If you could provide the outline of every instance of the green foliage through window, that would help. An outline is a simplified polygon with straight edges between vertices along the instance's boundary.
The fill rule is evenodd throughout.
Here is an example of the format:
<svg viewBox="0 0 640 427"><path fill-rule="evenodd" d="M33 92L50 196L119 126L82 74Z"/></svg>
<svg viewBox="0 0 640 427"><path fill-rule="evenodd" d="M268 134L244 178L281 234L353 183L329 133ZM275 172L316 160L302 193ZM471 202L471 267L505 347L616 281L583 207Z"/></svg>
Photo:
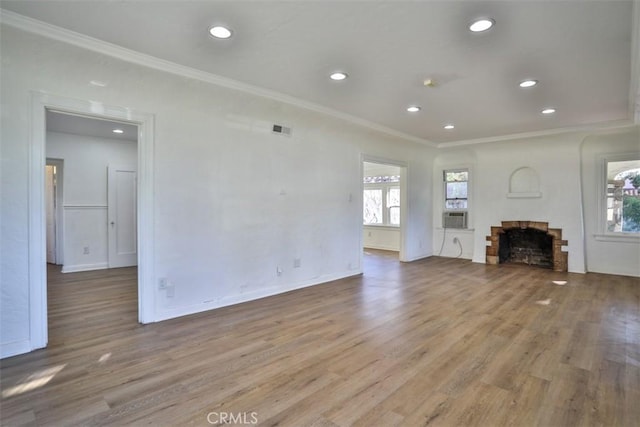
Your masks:
<svg viewBox="0 0 640 427"><path fill-rule="evenodd" d="M607 200L606 223L606 231L611 232L640 233L640 160L626 160L624 161L613 161L607 162Z"/></svg>

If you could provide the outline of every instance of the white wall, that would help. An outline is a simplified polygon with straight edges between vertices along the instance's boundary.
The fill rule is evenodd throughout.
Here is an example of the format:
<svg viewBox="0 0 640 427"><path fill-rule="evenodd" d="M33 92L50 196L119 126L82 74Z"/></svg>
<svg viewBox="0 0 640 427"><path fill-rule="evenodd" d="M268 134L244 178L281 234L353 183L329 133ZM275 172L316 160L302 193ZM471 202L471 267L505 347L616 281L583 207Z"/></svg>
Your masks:
<svg viewBox="0 0 640 427"><path fill-rule="evenodd" d="M581 149L582 169L582 183L584 192L585 222L586 265L587 271L634 276L640 276L640 235L635 238L618 238L604 235L604 205L600 203L604 199L599 195L603 194L605 178L605 159L628 154L635 154L636 159L640 158L640 125L636 127L592 135L584 139Z"/></svg>
<svg viewBox="0 0 640 427"><path fill-rule="evenodd" d="M408 260L431 255L431 177L432 149L329 116L276 101L139 66L2 25L2 122L1 295L0 331L3 357L29 350L28 241L28 169L30 94L33 90L93 101L99 110L101 104L121 106L155 115L154 168L154 281L165 277L176 287L173 299L154 288L155 320L196 312L350 275L361 272L360 260L362 247L361 160L363 154L407 163L408 204L405 249ZM274 135L265 130L264 123L281 123L293 128L293 137ZM107 87L90 86L89 80L107 81ZM301 260L300 268L292 268L295 257Z"/></svg>
<svg viewBox="0 0 640 427"><path fill-rule="evenodd" d="M485 263L486 236L490 235L490 227L504 220L531 220L548 222L550 227L563 229L563 239L568 240L568 271L582 273L589 271L636 276L640 276L639 253L640 239L630 239L604 242L596 238L598 205L598 157L604 153L620 153L640 150L640 142L637 126L617 131L577 132L464 146L440 151L434 161L433 182L434 204L434 233L433 252L438 255L442 242L442 231L439 227L442 208L442 170L460 167L470 167L469 226L471 232L448 230L442 254L446 256L456 256L460 249L453 242L454 237L459 238L464 248L473 245L471 253L464 251L462 257L468 257L479 263ZM509 189L510 178L515 171L526 166L537 173L540 197L513 197Z"/></svg>
<svg viewBox="0 0 640 427"><path fill-rule="evenodd" d="M563 239L568 241L568 268L570 272L585 272L581 198L579 146L585 135L574 133L480 145L475 151L477 159L475 189L475 198L478 202L475 213L475 224L476 232L474 250L474 262L485 262L486 235L490 235L490 226L499 225L501 220L528 220L548 222L551 228L559 228L563 230ZM536 171L540 179L541 198L508 198L511 173L522 167L528 167Z"/></svg>
<svg viewBox="0 0 640 427"><path fill-rule="evenodd" d="M481 263L485 263L486 236L490 235L490 228L504 220L528 220L548 222L550 227L563 229L563 239L568 240L569 272L584 272L584 256L580 178L579 146L585 134L575 133L522 139L472 145L441 151L434 163L434 246L434 253L439 253L443 231L439 229L443 195L442 170L465 167L470 169L469 208L468 225L473 234L448 229L442 255L455 257L459 252L459 246L452 241L456 236L463 245L463 257ZM540 197L526 198L510 198L510 176L521 167L529 167L537 173L540 181Z"/></svg>
<svg viewBox="0 0 640 427"><path fill-rule="evenodd" d="M107 165L136 165L137 157L137 144L133 142L54 132L47 132L46 151L47 158L64 159L63 205L64 257L63 272L82 271L108 267L107 212ZM89 253L84 253L87 247Z"/></svg>
<svg viewBox="0 0 640 427"><path fill-rule="evenodd" d="M376 226L363 226L363 246L366 248L394 251L399 251L400 247L400 231L398 227Z"/></svg>
<svg viewBox="0 0 640 427"><path fill-rule="evenodd" d="M474 251L474 214L477 209L475 196L476 180L475 174L476 156L475 151L465 148L440 151L434 161L433 176L433 202L434 210L432 226L434 230L433 251L434 255L472 259ZM467 229L442 229L442 213L444 209L444 194L443 171L453 169L465 169L469 170L468 195Z"/></svg>

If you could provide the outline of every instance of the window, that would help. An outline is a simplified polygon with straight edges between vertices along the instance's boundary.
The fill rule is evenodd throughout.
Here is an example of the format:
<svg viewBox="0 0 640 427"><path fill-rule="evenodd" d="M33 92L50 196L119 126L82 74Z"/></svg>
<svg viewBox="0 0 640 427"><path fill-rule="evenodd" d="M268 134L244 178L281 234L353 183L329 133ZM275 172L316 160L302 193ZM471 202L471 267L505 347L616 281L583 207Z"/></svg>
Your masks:
<svg viewBox="0 0 640 427"><path fill-rule="evenodd" d="M363 225L373 225L400 226L400 197L399 176L369 176L364 178L363 209Z"/></svg>
<svg viewBox="0 0 640 427"><path fill-rule="evenodd" d="M614 233L640 233L640 160L629 160L627 161L608 161L606 165L606 231Z"/></svg>
<svg viewBox="0 0 640 427"><path fill-rule="evenodd" d="M390 225L396 226L400 225L400 187L389 187L387 191L386 198L386 207L388 211L388 216Z"/></svg>
<svg viewBox="0 0 640 427"><path fill-rule="evenodd" d="M364 208L363 217L365 226L374 224L379 225L383 224L383 208L382 204L383 196L383 189L369 189L365 188L364 193Z"/></svg>
<svg viewBox="0 0 640 427"><path fill-rule="evenodd" d="M468 178L469 172L465 168L460 170L444 170L443 175L445 186L445 210L466 210L468 207Z"/></svg>

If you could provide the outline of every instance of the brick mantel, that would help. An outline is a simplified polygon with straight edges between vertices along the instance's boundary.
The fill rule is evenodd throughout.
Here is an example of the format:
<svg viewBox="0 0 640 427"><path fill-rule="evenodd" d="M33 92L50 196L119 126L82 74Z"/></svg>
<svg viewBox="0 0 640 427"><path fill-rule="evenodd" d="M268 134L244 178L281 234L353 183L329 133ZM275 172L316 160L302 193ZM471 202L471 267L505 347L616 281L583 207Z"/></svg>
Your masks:
<svg viewBox="0 0 640 427"><path fill-rule="evenodd" d="M500 226L491 226L491 236L486 236L486 240L491 243L486 248L486 263L497 265L499 262L499 254L500 236L507 230L516 228L523 229L534 229L544 232L552 238L553 271L568 271L568 253L562 250L562 246L565 246L569 243L565 240L562 240L562 229L548 228L548 222L526 221L502 221Z"/></svg>

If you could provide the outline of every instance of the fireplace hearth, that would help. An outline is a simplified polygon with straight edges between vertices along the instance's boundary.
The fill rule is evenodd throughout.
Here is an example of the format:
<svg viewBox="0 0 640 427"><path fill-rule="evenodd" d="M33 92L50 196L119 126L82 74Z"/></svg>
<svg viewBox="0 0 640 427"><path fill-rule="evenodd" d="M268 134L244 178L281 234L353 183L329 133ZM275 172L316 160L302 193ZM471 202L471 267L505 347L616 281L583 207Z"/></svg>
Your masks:
<svg viewBox="0 0 640 427"><path fill-rule="evenodd" d="M547 268L551 268L555 271L568 271L568 256L567 252L562 251L562 246L567 246L567 241L562 239L562 229L550 229L547 222L523 221L502 221L501 226L491 226L491 235L486 238L490 244L486 249L486 264L517 263L531 265Z"/></svg>

